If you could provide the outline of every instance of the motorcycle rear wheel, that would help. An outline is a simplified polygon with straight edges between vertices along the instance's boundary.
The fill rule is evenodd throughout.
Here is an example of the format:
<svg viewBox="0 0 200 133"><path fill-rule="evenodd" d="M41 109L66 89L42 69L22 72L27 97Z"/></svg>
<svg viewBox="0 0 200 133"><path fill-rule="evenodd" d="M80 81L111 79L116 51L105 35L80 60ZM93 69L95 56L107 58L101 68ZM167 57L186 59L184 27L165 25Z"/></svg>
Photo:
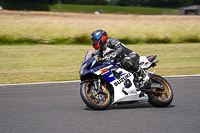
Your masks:
<svg viewBox="0 0 200 133"><path fill-rule="evenodd" d="M164 107L169 106L173 99L173 91L171 86L167 80L162 77L158 75L152 75L150 81L150 83L158 83L162 84L164 88L163 90L154 88L153 91L149 93L148 94L149 100L148 102L152 105L156 107Z"/></svg>
<svg viewBox="0 0 200 133"><path fill-rule="evenodd" d="M81 85L80 91L81 97L85 104L89 107L95 110L103 110L107 108L108 108L111 103L112 102L110 93L108 89L102 85L101 84L102 92L97 93L99 92L95 91L98 90L94 87L94 83L92 82L86 82Z"/></svg>

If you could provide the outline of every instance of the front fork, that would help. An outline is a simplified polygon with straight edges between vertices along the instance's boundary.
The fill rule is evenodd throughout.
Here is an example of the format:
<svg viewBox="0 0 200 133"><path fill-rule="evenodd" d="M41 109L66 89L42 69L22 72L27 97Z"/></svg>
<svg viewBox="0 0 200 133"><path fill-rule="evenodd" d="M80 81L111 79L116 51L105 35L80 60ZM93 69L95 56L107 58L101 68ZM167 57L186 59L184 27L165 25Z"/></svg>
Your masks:
<svg viewBox="0 0 200 133"><path fill-rule="evenodd" d="M97 93L102 92L100 93L104 93L102 88L101 85L101 80L99 76L98 78L93 81L95 88L97 91ZM105 83L105 88L106 86L106 81Z"/></svg>

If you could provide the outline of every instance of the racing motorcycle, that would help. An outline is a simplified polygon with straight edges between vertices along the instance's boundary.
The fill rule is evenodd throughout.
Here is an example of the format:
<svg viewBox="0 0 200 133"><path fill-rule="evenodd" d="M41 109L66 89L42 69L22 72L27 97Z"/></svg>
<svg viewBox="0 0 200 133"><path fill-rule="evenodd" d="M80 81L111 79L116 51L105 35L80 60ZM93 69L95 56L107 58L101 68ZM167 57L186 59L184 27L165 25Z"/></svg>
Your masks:
<svg viewBox="0 0 200 133"><path fill-rule="evenodd" d="M86 54L81 66L79 73L81 81L80 94L82 99L87 106L95 110L103 110L108 108L112 104L124 104L140 102L148 102L152 105L156 107L164 107L169 106L173 99L173 91L171 86L168 81L164 78L160 76L155 74L155 69L154 72L147 71L150 67L155 67L158 61L154 62L158 55L144 56L140 56L140 67L144 69L149 75L151 79L147 83L143 84L142 79L137 73L130 70L126 70L122 67L121 63L121 59L114 59L107 61L103 61L98 59L99 52L93 50L89 50Z"/></svg>

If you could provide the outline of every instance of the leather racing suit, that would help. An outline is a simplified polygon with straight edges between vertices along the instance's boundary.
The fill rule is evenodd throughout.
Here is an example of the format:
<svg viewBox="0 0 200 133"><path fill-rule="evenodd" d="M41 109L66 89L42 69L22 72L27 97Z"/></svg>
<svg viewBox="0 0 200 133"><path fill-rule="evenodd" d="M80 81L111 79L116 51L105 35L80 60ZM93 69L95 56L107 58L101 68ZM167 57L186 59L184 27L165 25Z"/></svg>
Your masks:
<svg viewBox="0 0 200 133"><path fill-rule="evenodd" d="M107 38L106 43L106 45L104 49L102 47L100 50L100 56L104 58L106 60L110 60L114 58L121 58L122 62L121 60L122 65L126 70L130 70L138 72L140 71L139 62L139 55L135 52L134 52L128 48L122 43L117 39L113 38Z"/></svg>

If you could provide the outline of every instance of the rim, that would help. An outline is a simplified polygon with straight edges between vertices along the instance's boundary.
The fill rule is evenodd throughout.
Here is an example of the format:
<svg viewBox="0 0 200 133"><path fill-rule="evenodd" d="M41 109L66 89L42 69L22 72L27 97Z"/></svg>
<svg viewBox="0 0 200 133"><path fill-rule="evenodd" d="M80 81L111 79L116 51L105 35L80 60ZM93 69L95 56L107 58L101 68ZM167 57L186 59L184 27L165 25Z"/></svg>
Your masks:
<svg viewBox="0 0 200 133"><path fill-rule="evenodd" d="M152 93L155 98L161 101L166 101L170 98L171 94L171 92L170 88L168 84L164 79L157 77L153 77L154 79L158 81L164 86L164 90L154 88ZM154 81L150 80L154 83L156 82Z"/></svg>
<svg viewBox="0 0 200 133"><path fill-rule="evenodd" d="M92 82L88 82L90 83L87 83L85 90L86 89L85 91L88 98L91 102L99 106L102 106L108 103L110 96L108 91L102 84L101 86L103 93L101 92L97 93L96 89L95 88L93 83Z"/></svg>

